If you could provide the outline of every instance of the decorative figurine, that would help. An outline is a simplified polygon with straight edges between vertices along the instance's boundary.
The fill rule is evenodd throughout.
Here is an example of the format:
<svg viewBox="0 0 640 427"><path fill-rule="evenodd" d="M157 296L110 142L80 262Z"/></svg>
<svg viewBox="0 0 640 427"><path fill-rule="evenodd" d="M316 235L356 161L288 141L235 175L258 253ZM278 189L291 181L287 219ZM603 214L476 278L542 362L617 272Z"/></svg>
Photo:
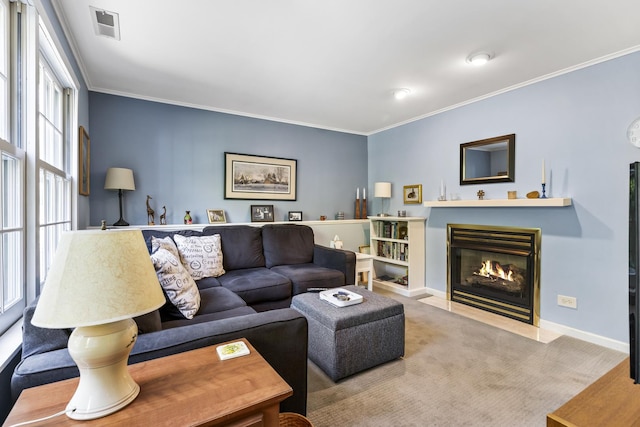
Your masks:
<svg viewBox="0 0 640 427"><path fill-rule="evenodd" d="M184 218L184 224L192 224L192 218L190 214L190 211L187 210L185 215Z"/></svg>
<svg viewBox="0 0 640 427"><path fill-rule="evenodd" d="M478 200L483 200L484 198L485 192L483 190L479 190L477 193Z"/></svg>
<svg viewBox="0 0 640 427"><path fill-rule="evenodd" d="M166 225L166 206L163 206L162 209L163 209L163 213L161 214L159 218L160 218L160 225Z"/></svg>
<svg viewBox="0 0 640 427"><path fill-rule="evenodd" d="M146 204L147 211L148 217L148 225L155 225L154 218L155 212L150 206L149 201L153 198L149 195L147 195Z"/></svg>
<svg viewBox="0 0 640 427"><path fill-rule="evenodd" d="M101 220L101 230L105 230L107 229L106 224L106 220Z"/></svg>

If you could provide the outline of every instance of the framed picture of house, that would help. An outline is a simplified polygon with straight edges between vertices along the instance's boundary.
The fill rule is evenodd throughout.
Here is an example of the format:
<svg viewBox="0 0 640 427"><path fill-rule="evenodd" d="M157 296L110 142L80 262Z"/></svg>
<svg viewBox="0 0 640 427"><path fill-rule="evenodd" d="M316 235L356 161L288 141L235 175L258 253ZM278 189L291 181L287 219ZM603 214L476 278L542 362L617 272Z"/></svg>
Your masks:
<svg viewBox="0 0 640 427"><path fill-rule="evenodd" d="M302 211L289 211L288 214L288 220L291 221L302 221Z"/></svg>
<svg viewBox="0 0 640 427"><path fill-rule="evenodd" d="M272 200L286 200L295 201L297 188L297 160L291 159L268 157L225 152L225 199Z"/></svg>
<svg viewBox="0 0 640 427"><path fill-rule="evenodd" d="M78 190L80 195L89 196L90 194L90 139L88 134L84 127L80 125L78 139L79 137L79 159Z"/></svg>
<svg viewBox="0 0 640 427"><path fill-rule="evenodd" d="M422 187L421 183L416 185L408 185L403 187L403 198L404 204L422 204Z"/></svg>
<svg viewBox="0 0 640 427"><path fill-rule="evenodd" d="M251 222L274 222L274 210L273 205L251 205Z"/></svg>
<svg viewBox="0 0 640 427"><path fill-rule="evenodd" d="M220 209L208 209L207 211L207 215L209 223L213 224L214 223L226 223L226 219L224 210Z"/></svg>

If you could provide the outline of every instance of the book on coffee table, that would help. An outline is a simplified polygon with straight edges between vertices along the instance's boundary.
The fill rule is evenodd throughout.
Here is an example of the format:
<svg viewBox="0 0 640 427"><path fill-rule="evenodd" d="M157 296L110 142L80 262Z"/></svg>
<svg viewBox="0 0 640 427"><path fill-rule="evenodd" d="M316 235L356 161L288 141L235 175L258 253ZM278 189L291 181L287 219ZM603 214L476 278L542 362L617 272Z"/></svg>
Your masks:
<svg viewBox="0 0 640 427"><path fill-rule="evenodd" d="M250 351L244 342L238 341L239 342L228 343L230 344L221 345L216 348L220 360L225 360L246 355L250 354Z"/></svg>
<svg viewBox="0 0 640 427"><path fill-rule="evenodd" d="M360 295L349 291L342 288L334 288L319 293L320 300L324 300L338 307L344 307L353 305L361 303L363 301L363 297Z"/></svg>

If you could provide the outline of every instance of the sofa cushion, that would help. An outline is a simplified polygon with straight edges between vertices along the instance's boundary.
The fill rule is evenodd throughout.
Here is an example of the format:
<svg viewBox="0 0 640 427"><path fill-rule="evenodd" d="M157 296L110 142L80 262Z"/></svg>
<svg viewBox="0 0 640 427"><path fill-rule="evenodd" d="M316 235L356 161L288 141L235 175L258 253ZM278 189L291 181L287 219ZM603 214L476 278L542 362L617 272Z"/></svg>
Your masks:
<svg viewBox="0 0 640 427"><path fill-rule="evenodd" d="M207 235L219 234L221 238L223 257L223 263L225 271L250 268L265 267L265 262L263 251L261 227L257 227L245 225L228 225L226 226L208 226L203 229L202 234Z"/></svg>
<svg viewBox="0 0 640 427"><path fill-rule="evenodd" d="M314 264L297 264L295 265L282 265L273 267L271 270L284 276L290 279L292 284L292 295L295 295L306 292L308 288L318 287L331 288L345 286L345 277L343 273L337 270L321 267Z"/></svg>
<svg viewBox="0 0 640 427"><path fill-rule="evenodd" d="M166 249L160 248L150 256L160 283L167 297L183 316L189 319L193 318L200 306L200 293L193 279L180 262Z"/></svg>
<svg viewBox="0 0 640 427"><path fill-rule="evenodd" d="M151 312L137 317L133 319L136 323L138 328L138 333L143 334L162 330L161 318L159 310L155 310Z"/></svg>
<svg viewBox="0 0 640 427"><path fill-rule="evenodd" d="M151 253L156 252L160 247L167 250L178 259L180 259L180 257L177 246L171 237L167 236L163 238L160 238L153 236L151 238Z"/></svg>
<svg viewBox="0 0 640 427"><path fill-rule="evenodd" d="M201 297L201 301L200 308L196 316L229 310L235 308L242 307L247 305L245 301L233 292L223 287L215 287L202 290L200 293Z"/></svg>
<svg viewBox="0 0 640 427"><path fill-rule="evenodd" d="M218 278L222 286L230 290L242 298L246 303L250 305L254 303L265 301L275 301L291 297L291 283L289 279L266 268L255 268L253 269L233 270Z"/></svg>
<svg viewBox="0 0 640 427"><path fill-rule="evenodd" d="M202 323L207 323L213 321L252 314L257 313L254 309L246 305L244 306L218 312L199 315L196 316L192 319L176 319L167 321L163 323L163 330L165 330L182 326L187 326Z"/></svg>
<svg viewBox="0 0 640 427"><path fill-rule="evenodd" d="M55 329L43 328L35 326L31 322L39 297L38 297L23 310L23 324L22 353L21 357L24 359L32 355L62 349L67 347L68 341L73 329Z"/></svg>
<svg viewBox="0 0 640 427"><path fill-rule="evenodd" d="M266 267L269 268L280 265L289 265L310 263L313 262L314 246L314 237L313 230L309 227L304 225L286 224L267 224L262 227L263 244L264 250Z"/></svg>
<svg viewBox="0 0 640 427"><path fill-rule="evenodd" d="M196 236L186 237L176 233L174 240L177 246L181 262L194 280L198 280L207 277L217 277L225 273L223 266L223 259L221 247L221 240L219 235L201 236Z"/></svg>
<svg viewBox="0 0 640 427"><path fill-rule="evenodd" d="M142 231L145 241L148 250L150 254L153 252L152 247L152 237L161 238L159 239L169 236L173 241L173 236L177 234L187 237L194 236L201 236L202 232L196 230L186 229L188 230L168 231L163 231L155 229L144 229L140 231Z"/></svg>
<svg viewBox="0 0 640 427"><path fill-rule="evenodd" d="M200 290L209 288L214 287L220 287L221 285L217 278L213 277L206 277L196 281L196 284Z"/></svg>

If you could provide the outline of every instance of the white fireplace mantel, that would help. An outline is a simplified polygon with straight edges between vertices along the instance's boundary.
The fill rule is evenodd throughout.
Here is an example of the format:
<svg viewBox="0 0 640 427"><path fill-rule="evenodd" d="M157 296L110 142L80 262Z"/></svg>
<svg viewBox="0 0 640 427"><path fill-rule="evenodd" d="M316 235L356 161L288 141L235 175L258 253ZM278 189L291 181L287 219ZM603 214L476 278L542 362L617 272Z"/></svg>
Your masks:
<svg viewBox="0 0 640 427"><path fill-rule="evenodd" d="M536 199L496 199L474 200L457 200L435 201L426 201L422 204L426 207L441 208L450 208L454 207L463 208L500 207L566 207L572 205L572 198L538 198Z"/></svg>

